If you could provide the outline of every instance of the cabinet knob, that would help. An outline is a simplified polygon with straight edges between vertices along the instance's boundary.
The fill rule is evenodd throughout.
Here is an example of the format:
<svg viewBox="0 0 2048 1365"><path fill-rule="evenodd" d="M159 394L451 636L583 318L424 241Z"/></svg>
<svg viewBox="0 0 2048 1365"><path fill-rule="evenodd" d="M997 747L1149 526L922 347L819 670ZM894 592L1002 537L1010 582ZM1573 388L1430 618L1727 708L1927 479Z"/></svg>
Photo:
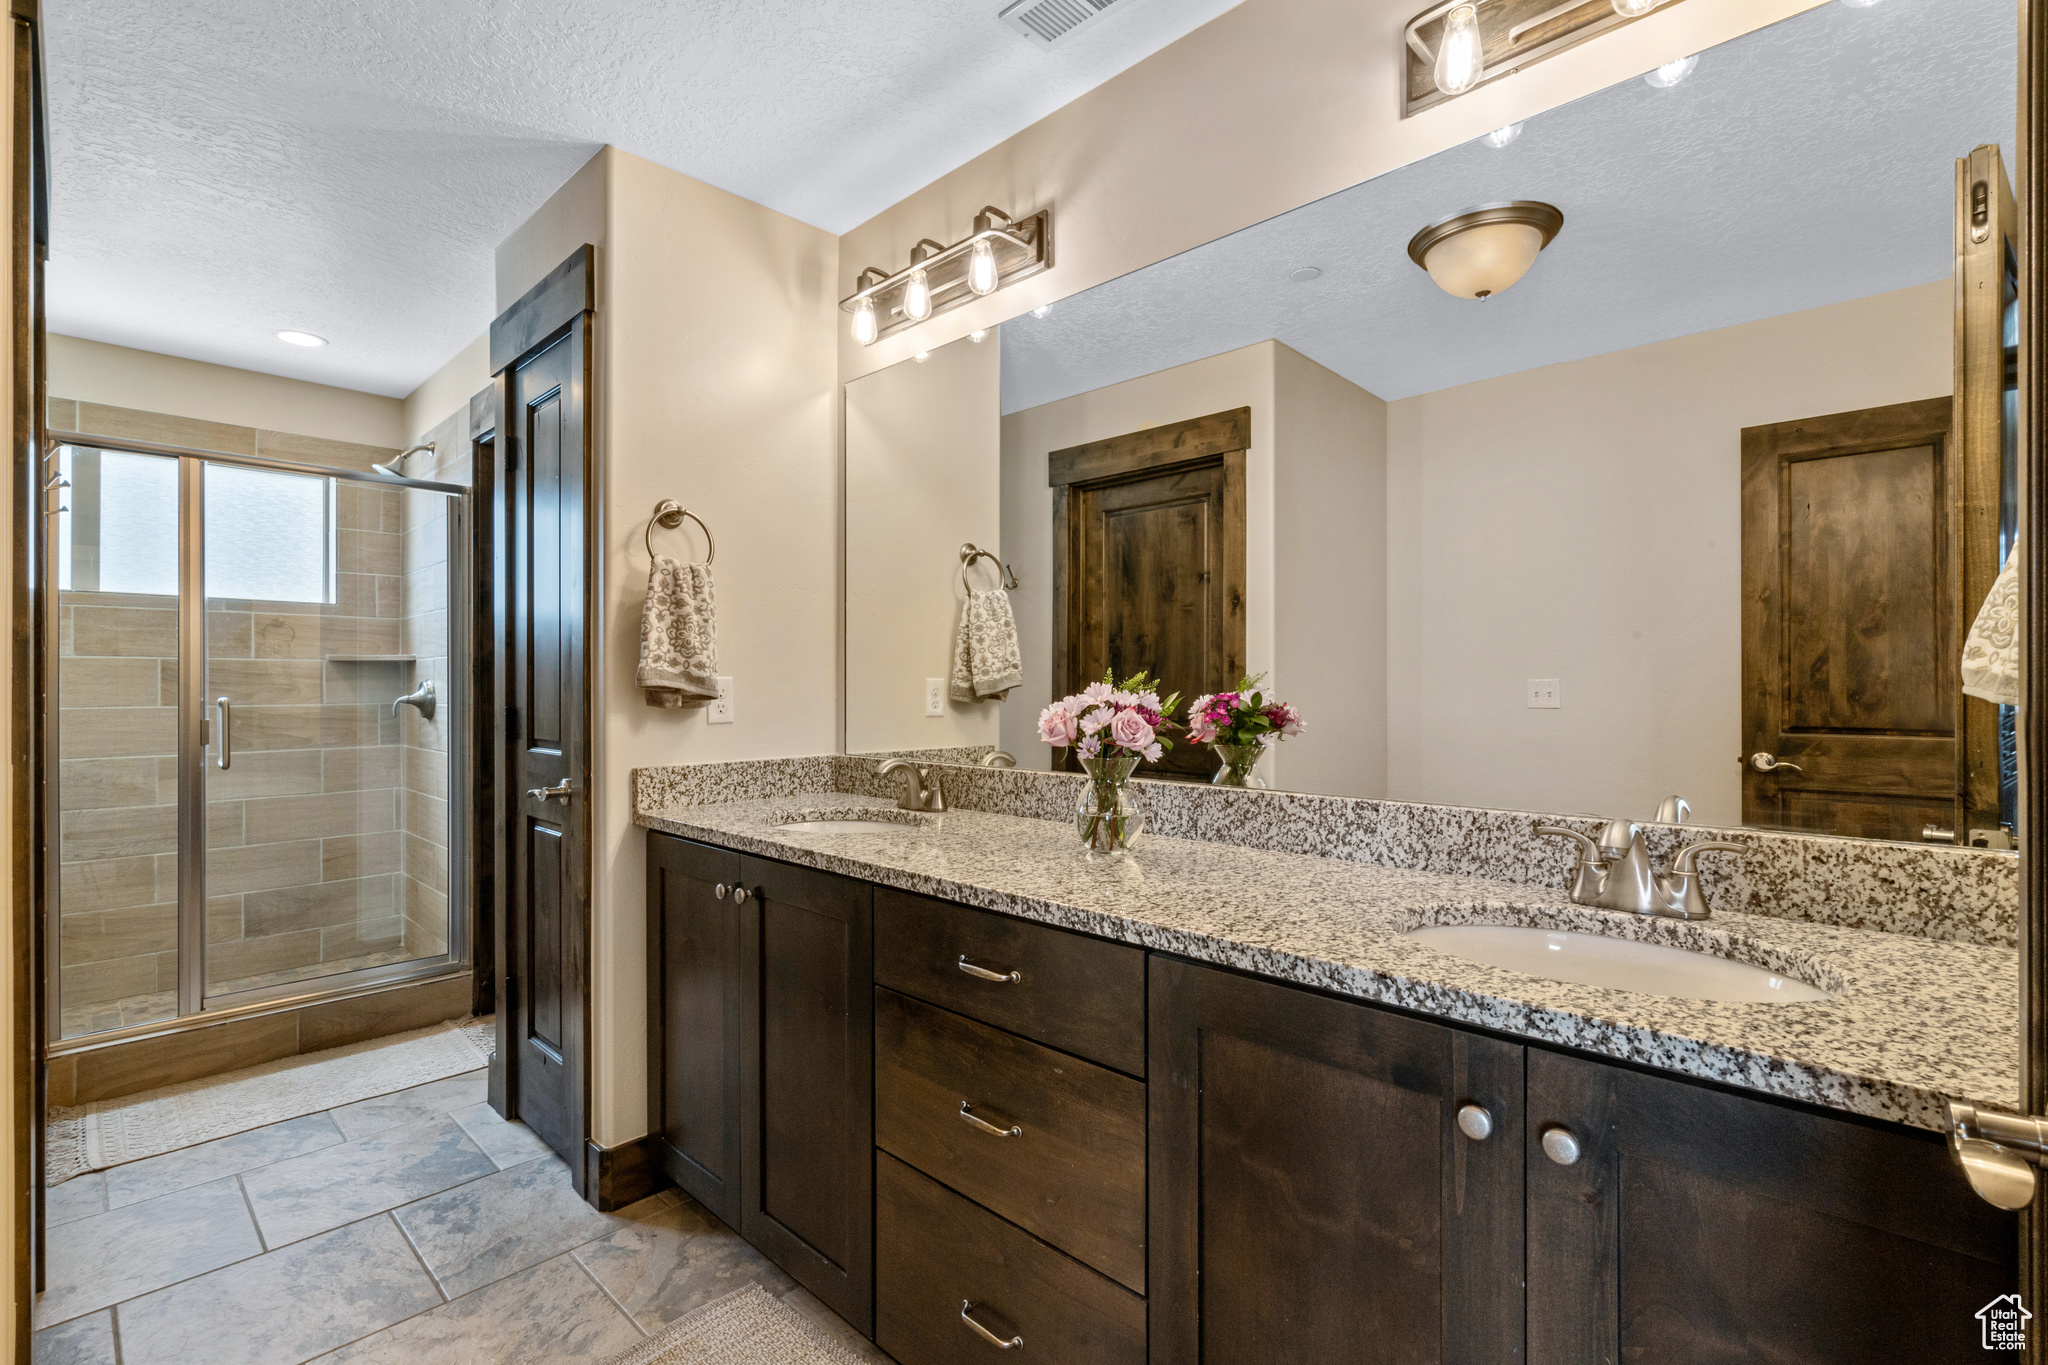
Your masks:
<svg viewBox="0 0 2048 1365"><path fill-rule="evenodd" d="M1475 1141L1483 1141L1490 1137L1494 1129L1494 1122L1489 1111L1481 1105L1468 1102L1459 1108L1456 1116L1459 1129L1467 1137Z"/></svg>
<svg viewBox="0 0 2048 1365"><path fill-rule="evenodd" d="M1553 1125L1544 1129L1541 1134L1541 1145L1546 1157L1559 1166L1570 1166L1576 1164L1582 1156L1581 1142L1571 1131L1562 1126Z"/></svg>
<svg viewBox="0 0 2048 1365"><path fill-rule="evenodd" d="M744 903L752 894L747 887L736 885L732 888L732 898L735 905Z"/></svg>
<svg viewBox="0 0 2048 1365"><path fill-rule="evenodd" d="M722 900L727 896L728 888L723 882L715 884L714 891L716 897Z"/></svg>
<svg viewBox="0 0 2048 1365"><path fill-rule="evenodd" d="M1000 1349L1007 1350L1022 1347L1024 1343L1021 1335L1013 1334L1006 1338L992 1331L973 1316L976 1305L970 1300L964 1300L960 1312L960 1319L982 1338Z"/></svg>

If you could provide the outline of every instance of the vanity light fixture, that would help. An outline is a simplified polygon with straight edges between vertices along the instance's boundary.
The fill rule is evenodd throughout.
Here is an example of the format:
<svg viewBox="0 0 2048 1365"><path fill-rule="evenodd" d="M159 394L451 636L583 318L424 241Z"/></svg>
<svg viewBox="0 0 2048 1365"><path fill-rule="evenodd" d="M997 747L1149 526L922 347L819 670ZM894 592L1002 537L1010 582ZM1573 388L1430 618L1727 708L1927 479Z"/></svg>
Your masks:
<svg viewBox="0 0 2048 1365"><path fill-rule="evenodd" d="M298 347L313 348L322 347L328 344L325 338L303 331L286 329L278 331L274 334L278 340Z"/></svg>
<svg viewBox="0 0 2048 1365"><path fill-rule="evenodd" d="M1484 135L1481 139L1487 146L1496 150L1503 149L1515 142L1521 136L1524 126L1520 121L1494 130Z"/></svg>
<svg viewBox="0 0 2048 1365"><path fill-rule="evenodd" d="M1644 81L1655 89L1666 89L1676 86L1687 78L1696 68L1699 60L1697 55L1690 55L1663 64L1643 77Z"/></svg>
<svg viewBox="0 0 2048 1365"><path fill-rule="evenodd" d="M1446 292L1461 298L1485 300L1511 287L1529 271L1541 251L1555 238L1564 223L1562 212L1550 204L1532 201L1513 201L1482 206L1435 222L1416 234L1407 247L1409 256Z"/></svg>
<svg viewBox="0 0 2048 1365"><path fill-rule="evenodd" d="M1478 84L1485 74L1484 50L1478 23L1478 7L1476 3L1461 3L1452 8L1444 19L1433 68L1434 81L1438 90L1449 97L1461 94Z"/></svg>
<svg viewBox="0 0 2048 1365"><path fill-rule="evenodd" d="M1050 210L1042 210L1018 221L995 207L985 207L975 218L971 235L949 246L927 238L913 246L909 266L893 274L868 266L856 279L856 292L841 301L841 310L852 315L852 338L862 346L1050 267Z"/></svg>
<svg viewBox="0 0 2048 1365"><path fill-rule="evenodd" d="M1639 17L1650 12L1663 4L1666 0L1612 0L1613 9L1617 15L1626 18Z"/></svg>
<svg viewBox="0 0 2048 1365"><path fill-rule="evenodd" d="M1512 75L1620 25L1632 23L1684 0L1439 0L1409 21L1404 32L1403 117L1410 116L1499 78Z"/></svg>

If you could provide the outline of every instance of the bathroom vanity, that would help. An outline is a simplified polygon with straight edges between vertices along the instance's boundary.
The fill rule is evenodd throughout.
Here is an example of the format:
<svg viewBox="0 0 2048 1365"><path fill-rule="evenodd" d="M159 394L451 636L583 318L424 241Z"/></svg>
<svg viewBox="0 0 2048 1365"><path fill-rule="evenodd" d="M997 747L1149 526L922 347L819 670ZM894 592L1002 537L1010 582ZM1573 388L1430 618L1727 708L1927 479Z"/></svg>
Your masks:
<svg viewBox="0 0 2048 1365"><path fill-rule="evenodd" d="M649 1085L660 1166L903 1365L946 1365L1012 1349L1059 1362L1442 1361L1954 1361L1978 1352L1977 1310L2016 1285L2016 1222L1973 1195L1928 1118L1941 1087L2010 1088L2010 1042L1971 1034L1979 1010L2010 1010L2010 952L1736 914L1679 930L1736 957L1775 952L1834 990L1821 1003L1724 1005L1545 982L1435 954L1403 930L1425 923L1537 924L1630 933L1642 929L1539 888L1174 839L1154 839L1123 863L1081 861L1065 825L965 809L860 833L788 833L789 821L860 816L873 798L801 796L640 809L648 834Z"/></svg>

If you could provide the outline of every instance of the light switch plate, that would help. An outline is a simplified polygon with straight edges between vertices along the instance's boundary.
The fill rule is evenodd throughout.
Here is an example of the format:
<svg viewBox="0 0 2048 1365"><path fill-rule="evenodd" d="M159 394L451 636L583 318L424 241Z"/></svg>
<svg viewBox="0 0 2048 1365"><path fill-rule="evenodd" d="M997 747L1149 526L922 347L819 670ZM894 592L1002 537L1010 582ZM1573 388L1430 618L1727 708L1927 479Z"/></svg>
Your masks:
<svg viewBox="0 0 2048 1365"><path fill-rule="evenodd" d="M927 678L925 685L925 716L930 717L942 717L945 712L945 684L943 678Z"/></svg>
<svg viewBox="0 0 2048 1365"><path fill-rule="evenodd" d="M1561 709L1560 681L1554 678L1544 679L1531 678L1527 680L1527 707L1531 709Z"/></svg>
<svg viewBox="0 0 2048 1365"><path fill-rule="evenodd" d="M716 680L717 688L717 695L710 703L707 709L707 724L731 724L734 719L733 680L730 676L718 676Z"/></svg>

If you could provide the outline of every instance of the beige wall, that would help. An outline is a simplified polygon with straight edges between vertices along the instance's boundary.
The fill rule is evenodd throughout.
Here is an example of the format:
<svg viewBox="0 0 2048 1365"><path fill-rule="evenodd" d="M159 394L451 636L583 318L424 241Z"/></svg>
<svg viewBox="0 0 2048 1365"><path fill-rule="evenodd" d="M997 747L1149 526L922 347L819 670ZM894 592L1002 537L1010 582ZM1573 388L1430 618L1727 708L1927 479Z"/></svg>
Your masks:
<svg viewBox="0 0 2048 1365"><path fill-rule="evenodd" d="M1399 799L1649 817L1666 794L1684 794L1703 823L1738 825L1740 736L1740 429L1951 393L1951 286L1945 281L1403 399L1388 406L1389 795ZM1524 688L1529 677L1561 678L1561 710L1528 710Z"/></svg>
<svg viewBox="0 0 2048 1365"><path fill-rule="evenodd" d="M461 350L403 400L401 422L403 448L431 439L436 428L453 413L464 414L462 429L454 435L466 448L468 435L466 415L470 398L491 384L488 331ZM445 462L447 451L441 451L441 460Z"/></svg>
<svg viewBox="0 0 2048 1365"><path fill-rule="evenodd" d="M949 678L960 611L965 600L958 549L965 541L1000 554L1000 374L996 333L979 343L966 339L846 386L846 438L846 750L851 753L997 744L1002 706L996 702L963 703L947 698L941 717L927 716L923 693L928 677ZM976 587L996 582L990 564L980 560L970 575Z"/></svg>
<svg viewBox="0 0 2048 1365"><path fill-rule="evenodd" d="M49 339L48 393L81 401L232 426L298 434L389 449L401 445L404 405L396 399L54 334Z"/></svg>
<svg viewBox="0 0 2048 1365"><path fill-rule="evenodd" d="M836 318L843 380L872 371L1255 223L1514 122L1815 6L1821 0L1688 0L1410 120L1399 118L1400 31L1422 6L1415 0L1248 0L842 236L835 298L851 292L853 275L867 264L900 270L918 238L957 240L985 203L1018 213L1054 209L1055 266L1041 275L864 348L851 341L843 316Z"/></svg>
<svg viewBox="0 0 2048 1365"><path fill-rule="evenodd" d="M835 746L840 594L839 392L832 329L836 242L829 234L608 147L499 248L499 306L515 299L585 241L598 247L597 426L597 595L591 826L593 833L592 1136L609 1146L646 1132L644 832L631 825L630 770L643 765L832 752ZM707 521L717 536L718 667L735 680L735 723L710 727L704 710L650 708L633 682L647 566L641 535L653 507L663 497L675 497Z"/></svg>

